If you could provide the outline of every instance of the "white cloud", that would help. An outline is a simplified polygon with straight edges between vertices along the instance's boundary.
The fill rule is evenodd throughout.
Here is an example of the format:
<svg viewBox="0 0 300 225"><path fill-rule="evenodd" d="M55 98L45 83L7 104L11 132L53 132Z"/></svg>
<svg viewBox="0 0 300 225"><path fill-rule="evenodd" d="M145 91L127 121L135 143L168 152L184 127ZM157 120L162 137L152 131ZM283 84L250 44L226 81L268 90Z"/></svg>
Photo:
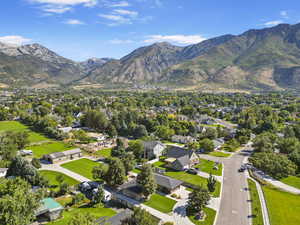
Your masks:
<svg viewBox="0 0 300 225"><path fill-rule="evenodd" d="M74 25L84 25L85 23L79 20L75 19L70 19L66 21L65 20L65 24Z"/></svg>
<svg viewBox="0 0 300 225"><path fill-rule="evenodd" d="M138 16L138 12L134 11L119 9L115 9L113 12L116 14L129 16L132 17L136 17Z"/></svg>
<svg viewBox="0 0 300 225"><path fill-rule="evenodd" d="M67 11L71 11L72 9L71 7L63 6L61 6L47 5L41 8L44 12L51 13L61 14L67 12Z"/></svg>
<svg viewBox="0 0 300 225"><path fill-rule="evenodd" d="M124 40L116 39L112 39L114 40L110 40L109 43L114 44L130 44L135 42L131 40Z"/></svg>
<svg viewBox="0 0 300 225"><path fill-rule="evenodd" d="M278 25L279 24L283 23L283 21L281 20L273 20L275 21L270 21L266 22L263 24L262 25L269 27Z"/></svg>
<svg viewBox="0 0 300 225"><path fill-rule="evenodd" d="M108 3L107 6L112 7L127 7L131 5L126 1L119 1L121 2L112 3Z"/></svg>
<svg viewBox="0 0 300 225"><path fill-rule="evenodd" d="M106 25L111 26L115 26L123 24L130 24L132 23L130 19L128 18L126 18L120 15L106 14L99 14L99 16L110 21L111 22L106 23Z"/></svg>
<svg viewBox="0 0 300 225"><path fill-rule="evenodd" d="M280 16L285 19L288 19L289 18L288 13L288 12L284 10L280 12Z"/></svg>
<svg viewBox="0 0 300 225"><path fill-rule="evenodd" d="M0 42L1 42L12 45L21 45L27 43L31 41L31 39L25 38L21 36L15 35L11 35L13 36L4 36L0 37Z"/></svg>
<svg viewBox="0 0 300 225"><path fill-rule="evenodd" d="M148 43L163 42L171 42L173 43L186 45L187 44L195 44L203 41L206 40L205 38L200 35L151 35L146 37L148 38L145 41L144 39L144 43Z"/></svg>
<svg viewBox="0 0 300 225"><path fill-rule="evenodd" d="M29 0L30 2L37 3L45 4L62 5L71 5L69 6L76 5L83 4L83 5L88 7L95 6L97 4L97 0Z"/></svg>

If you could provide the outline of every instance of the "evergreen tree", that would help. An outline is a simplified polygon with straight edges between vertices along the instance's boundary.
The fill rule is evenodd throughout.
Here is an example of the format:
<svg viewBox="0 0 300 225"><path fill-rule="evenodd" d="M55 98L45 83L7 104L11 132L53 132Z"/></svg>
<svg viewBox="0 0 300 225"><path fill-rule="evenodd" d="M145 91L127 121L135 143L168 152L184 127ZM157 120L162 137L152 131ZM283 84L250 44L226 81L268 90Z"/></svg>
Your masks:
<svg viewBox="0 0 300 225"><path fill-rule="evenodd" d="M156 191L157 187L157 184L152 170L152 166L149 164L144 164L141 170L141 173L138 174L137 179L137 183L141 185L142 187L143 195L147 198Z"/></svg>

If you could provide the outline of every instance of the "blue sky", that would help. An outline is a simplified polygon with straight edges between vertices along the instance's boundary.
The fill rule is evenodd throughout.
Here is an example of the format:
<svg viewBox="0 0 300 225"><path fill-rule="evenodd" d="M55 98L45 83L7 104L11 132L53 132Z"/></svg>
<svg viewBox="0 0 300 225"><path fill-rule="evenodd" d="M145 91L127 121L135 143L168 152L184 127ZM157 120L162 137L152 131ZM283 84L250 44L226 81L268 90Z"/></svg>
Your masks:
<svg viewBox="0 0 300 225"><path fill-rule="evenodd" d="M12 44L24 44L37 42L66 57L76 60L84 60L91 57L108 57L119 58L129 53L136 48L156 42L167 41L180 46L196 43L209 38L225 34L238 34L253 28L258 29L275 25L281 23L300 23L300 0L253 0L249 1L239 0L9 0L5 0L0 3L1 8L0 19L0 41Z"/></svg>

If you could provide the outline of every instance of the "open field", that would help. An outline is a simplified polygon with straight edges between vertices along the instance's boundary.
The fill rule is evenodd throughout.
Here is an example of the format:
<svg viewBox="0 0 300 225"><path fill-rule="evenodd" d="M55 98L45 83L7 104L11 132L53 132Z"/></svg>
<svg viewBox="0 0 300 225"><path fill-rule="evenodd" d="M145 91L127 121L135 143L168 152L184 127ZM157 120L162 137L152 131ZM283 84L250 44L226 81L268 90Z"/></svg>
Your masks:
<svg viewBox="0 0 300 225"><path fill-rule="evenodd" d="M255 182L250 179L247 179L250 192L251 205L252 219L252 225L263 225L263 217L262 212L261 205L258 193Z"/></svg>
<svg viewBox="0 0 300 225"><path fill-rule="evenodd" d="M30 129L29 127L17 121L1 121L0 124L0 132L11 131L28 131L29 133L29 139L30 143L34 143L43 141L47 141L50 140L50 139L41 134L35 132L31 130Z"/></svg>
<svg viewBox="0 0 300 225"><path fill-rule="evenodd" d="M184 182L189 183L195 186L201 186L201 185L206 188L207 186L207 179L199 176L197 175L188 174L188 173L182 171L178 172L173 171L171 172L166 172L165 175L168 176L172 177L172 178L180 180ZM216 189L214 193L212 194L214 197L218 197L220 196L221 184L220 182L217 182Z"/></svg>
<svg viewBox="0 0 300 225"><path fill-rule="evenodd" d="M263 189L266 200L270 218L270 221L272 225L299 225L300 223L300 218L299 214L300 210L300 196L281 191L271 186L263 186Z"/></svg>
<svg viewBox="0 0 300 225"><path fill-rule="evenodd" d="M204 211L206 215L206 217L204 221L199 221L194 218L194 216L189 216L189 219L196 225L213 225L214 223L215 218L216 214L216 211L210 208L205 208Z"/></svg>
<svg viewBox="0 0 300 225"><path fill-rule="evenodd" d="M47 225L64 225L68 224L68 223L73 216L77 214L88 213L95 217L97 219L98 219L105 216L107 217L111 217L115 215L116 213L116 212L109 208L86 208L82 207L80 208L74 208L69 211L64 211L62 215L63 215L63 218L53 222L47 223Z"/></svg>
<svg viewBox="0 0 300 225"><path fill-rule="evenodd" d="M209 173L213 174L211 175L222 176L222 173L223 165L221 164L218 165L218 169L216 171L214 168L215 162L203 159L200 159L200 163L196 166L195 167L200 169L200 171L208 173Z"/></svg>
<svg viewBox="0 0 300 225"><path fill-rule="evenodd" d="M280 181L286 184L294 187L300 189L300 177L293 176L289 176L289 177L281 179Z"/></svg>
<svg viewBox="0 0 300 225"><path fill-rule="evenodd" d="M63 176L64 180L68 185L72 186L80 183L76 180L62 173L57 172L55 171L51 171L43 170L39 172L42 176L43 176L49 181L49 185L53 188L55 189L60 184L56 181L56 177L59 175Z"/></svg>
<svg viewBox="0 0 300 225"><path fill-rule="evenodd" d="M80 159L66 163L61 165L62 167L76 173L81 175L91 180L93 180L92 171L94 167L99 165L99 163L93 161L85 158L81 158L83 159Z"/></svg>
<svg viewBox="0 0 300 225"><path fill-rule="evenodd" d="M168 213L172 212L173 208L176 203L176 201L172 199L166 197L158 194L153 194L149 200L144 203L146 205L159 211L164 213Z"/></svg>
<svg viewBox="0 0 300 225"><path fill-rule="evenodd" d="M44 144L27 147L27 149L29 149L33 151L33 153L34 157L39 158L46 154L50 154L56 152L60 152L72 149L76 148L75 147L70 145L63 142L59 142L55 141L55 142L44 143Z"/></svg>

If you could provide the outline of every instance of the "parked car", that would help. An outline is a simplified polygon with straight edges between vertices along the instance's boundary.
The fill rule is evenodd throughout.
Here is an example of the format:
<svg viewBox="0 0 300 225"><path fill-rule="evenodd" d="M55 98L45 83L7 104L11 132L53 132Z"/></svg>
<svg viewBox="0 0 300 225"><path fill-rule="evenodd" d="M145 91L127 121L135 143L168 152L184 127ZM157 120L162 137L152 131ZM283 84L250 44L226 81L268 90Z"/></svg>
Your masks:
<svg viewBox="0 0 300 225"><path fill-rule="evenodd" d="M189 169L188 168L187 173L191 174L196 175L198 174L197 170L192 168L193 169Z"/></svg>

